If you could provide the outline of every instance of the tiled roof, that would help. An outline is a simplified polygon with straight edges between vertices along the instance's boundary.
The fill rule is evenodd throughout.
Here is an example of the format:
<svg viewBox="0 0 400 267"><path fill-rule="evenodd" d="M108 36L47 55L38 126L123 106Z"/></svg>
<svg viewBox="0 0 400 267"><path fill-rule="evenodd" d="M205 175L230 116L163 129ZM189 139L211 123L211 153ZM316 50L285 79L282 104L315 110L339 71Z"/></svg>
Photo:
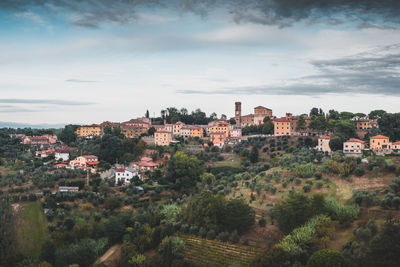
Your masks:
<svg viewBox="0 0 400 267"><path fill-rule="evenodd" d="M277 119L274 121L279 122L289 122L291 121L285 118L279 118L281 119Z"/></svg>
<svg viewBox="0 0 400 267"><path fill-rule="evenodd" d="M382 135L377 135L370 138L371 139L388 139L390 138Z"/></svg>
<svg viewBox="0 0 400 267"><path fill-rule="evenodd" d="M161 130L157 130L159 131L156 131L156 133L172 133L169 131Z"/></svg>
<svg viewBox="0 0 400 267"><path fill-rule="evenodd" d="M364 143L366 142L355 138L351 138L347 141L345 142L353 142Z"/></svg>
<svg viewBox="0 0 400 267"><path fill-rule="evenodd" d="M328 139L329 141L330 137L331 136L325 136L323 137L318 138L321 139Z"/></svg>
<svg viewBox="0 0 400 267"><path fill-rule="evenodd" d="M88 159L97 159L97 156L93 155L82 155L83 158Z"/></svg>

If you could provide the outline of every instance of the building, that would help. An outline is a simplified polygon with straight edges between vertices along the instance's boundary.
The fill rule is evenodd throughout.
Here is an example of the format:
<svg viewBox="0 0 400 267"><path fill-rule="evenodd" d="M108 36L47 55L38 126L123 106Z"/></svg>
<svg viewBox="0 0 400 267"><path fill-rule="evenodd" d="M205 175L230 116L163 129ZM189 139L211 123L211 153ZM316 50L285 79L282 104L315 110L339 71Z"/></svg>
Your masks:
<svg viewBox="0 0 400 267"><path fill-rule="evenodd" d="M190 129L190 137L194 138L196 137L203 138L204 136L204 128L200 126L191 126L189 127Z"/></svg>
<svg viewBox="0 0 400 267"><path fill-rule="evenodd" d="M132 168L119 168L121 169L117 169L115 173L115 183L116 185L120 183L125 184L130 184L132 178L137 177L140 179L140 175L137 171L136 169Z"/></svg>
<svg viewBox="0 0 400 267"><path fill-rule="evenodd" d="M214 146L218 146L218 147L222 148L225 142L226 136L222 133L211 133L210 136L210 142L212 142Z"/></svg>
<svg viewBox="0 0 400 267"><path fill-rule="evenodd" d="M272 110L268 108L266 108L262 106L258 106L254 108L254 125L260 125L264 123L264 119L267 117L272 118Z"/></svg>
<svg viewBox="0 0 400 267"><path fill-rule="evenodd" d="M57 161L61 160L64 161L68 161L69 159L69 151L65 149L56 149L55 152L55 160Z"/></svg>
<svg viewBox="0 0 400 267"><path fill-rule="evenodd" d="M159 164L154 162L153 162L152 158L148 157L142 157L140 161L141 162L134 162L130 165L134 168L140 170L146 170L144 171L151 170L149 171L157 169L159 166Z"/></svg>
<svg viewBox="0 0 400 267"><path fill-rule="evenodd" d="M241 102L235 102L235 116L234 118L236 122L236 126L237 125L241 126L242 124L242 122L241 117L242 119L241 110Z"/></svg>
<svg viewBox="0 0 400 267"><path fill-rule="evenodd" d="M239 126L243 127L250 126L254 125L254 115L252 114L247 114L249 115L245 115L241 117L241 125Z"/></svg>
<svg viewBox="0 0 400 267"><path fill-rule="evenodd" d="M141 135L145 134L148 132L148 128L141 126L134 126L122 125L121 128L121 133L127 138L137 138L141 137Z"/></svg>
<svg viewBox="0 0 400 267"><path fill-rule="evenodd" d="M291 130L292 128L290 119L286 118L288 117L284 117L279 119L274 120L274 135L280 136L283 135L291 135Z"/></svg>
<svg viewBox="0 0 400 267"><path fill-rule="evenodd" d="M96 171L95 169L100 162L98 161L98 157L93 155L82 155L84 156L80 156L75 159L70 161L70 165L72 169L77 168L88 169L93 173L97 172Z"/></svg>
<svg viewBox="0 0 400 267"><path fill-rule="evenodd" d="M222 134L226 137L225 138L230 136L230 124L226 122L220 121L216 122L218 123L212 123L211 125L207 126L207 131L208 135L214 134L215 133Z"/></svg>
<svg viewBox="0 0 400 267"><path fill-rule="evenodd" d="M392 145L390 142L389 137L388 137L381 135L377 135L370 138L370 148L374 153L378 155L382 155L391 154L392 152Z"/></svg>
<svg viewBox="0 0 400 267"><path fill-rule="evenodd" d="M180 130L180 136L184 137L182 138L186 138L190 137L190 133L191 131L190 126L187 125L183 126Z"/></svg>
<svg viewBox="0 0 400 267"><path fill-rule="evenodd" d="M230 134L231 138L240 138L242 135L242 129L239 127L234 127L236 126L232 127L231 126Z"/></svg>
<svg viewBox="0 0 400 267"><path fill-rule="evenodd" d="M181 130L184 125L185 127L185 124L184 123L179 121L179 122L176 123L172 125L172 135L175 136L181 136Z"/></svg>
<svg viewBox="0 0 400 267"><path fill-rule="evenodd" d="M378 125L377 120L373 120L368 118L369 117L364 117L366 118L357 118L353 120L355 124L356 130L368 130L374 128L378 128Z"/></svg>
<svg viewBox="0 0 400 267"><path fill-rule="evenodd" d="M364 149L365 149L365 142L361 140L353 138L352 138L343 143L343 153L348 156L350 156L361 157Z"/></svg>
<svg viewBox="0 0 400 267"><path fill-rule="evenodd" d="M35 156L39 158L46 158L55 152L54 149L49 149L45 150L41 150L35 151Z"/></svg>
<svg viewBox="0 0 400 267"><path fill-rule="evenodd" d="M50 144L49 139L48 137L44 136L26 136L22 141L23 144L37 145Z"/></svg>
<svg viewBox="0 0 400 267"><path fill-rule="evenodd" d="M331 153L331 149L329 145L330 141L330 136L326 136L318 138L318 143L317 150L322 152L330 154Z"/></svg>
<svg viewBox="0 0 400 267"><path fill-rule="evenodd" d="M81 138L85 137L102 136L103 134L102 128L101 126L96 124L92 124L92 125L81 126L77 128L75 132L76 132L77 137Z"/></svg>
<svg viewBox="0 0 400 267"><path fill-rule="evenodd" d="M167 146L171 143L172 139L172 135L171 131L161 130L159 130L154 133L154 141L155 145L160 146Z"/></svg>
<svg viewBox="0 0 400 267"><path fill-rule="evenodd" d="M399 154L400 152L400 141L398 141L393 143L392 142L391 148L393 153Z"/></svg>
<svg viewBox="0 0 400 267"><path fill-rule="evenodd" d="M58 190L60 192L77 192L79 191L79 187L62 186L61 186L60 186Z"/></svg>
<svg viewBox="0 0 400 267"><path fill-rule="evenodd" d="M142 117L143 118L132 119L126 122L124 122L121 124L128 126L144 127L145 128L148 130L151 126L151 120L150 118Z"/></svg>

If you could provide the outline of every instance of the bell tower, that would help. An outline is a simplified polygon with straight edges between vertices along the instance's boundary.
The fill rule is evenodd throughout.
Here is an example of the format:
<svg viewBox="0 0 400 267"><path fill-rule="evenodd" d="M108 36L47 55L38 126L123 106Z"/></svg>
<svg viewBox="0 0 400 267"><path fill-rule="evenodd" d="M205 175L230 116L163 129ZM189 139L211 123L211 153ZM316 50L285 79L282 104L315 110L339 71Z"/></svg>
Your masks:
<svg viewBox="0 0 400 267"><path fill-rule="evenodd" d="M240 126L241 126L241 102L235 102L235 116L236 124Z"/></svg>

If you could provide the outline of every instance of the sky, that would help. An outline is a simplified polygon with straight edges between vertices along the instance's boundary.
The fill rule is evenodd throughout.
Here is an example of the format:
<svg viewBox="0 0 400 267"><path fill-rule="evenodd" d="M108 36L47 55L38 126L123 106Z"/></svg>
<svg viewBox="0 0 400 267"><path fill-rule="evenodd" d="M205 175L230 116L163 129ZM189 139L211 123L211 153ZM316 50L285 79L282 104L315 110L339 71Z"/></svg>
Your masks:
<svg viewBox="0 0 400 267"><path fill-rule="evenodd" d="M160 110L169 107L186 108L190 111L199 108L207 113L225 114L229 117L234 116L234 101L241 101L243 114L252 113L254 107L260 105L271 108L276 116L283 116L287 111L296 114L307 113L313 107L365 113L375 109L384 109L390 112L399 112L400 94L400 1L344 0L147 0L0 0L0 121L27 123L79 124L98 123L105 121L124 121L144 115L148 109L151 116L160 116Z"/></svg>

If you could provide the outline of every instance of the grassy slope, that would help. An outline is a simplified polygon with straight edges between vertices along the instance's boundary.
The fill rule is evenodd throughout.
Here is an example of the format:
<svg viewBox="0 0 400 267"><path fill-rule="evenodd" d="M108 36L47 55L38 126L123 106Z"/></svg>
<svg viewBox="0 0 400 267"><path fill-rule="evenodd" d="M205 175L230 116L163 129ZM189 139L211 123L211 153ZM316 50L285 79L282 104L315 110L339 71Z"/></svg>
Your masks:
<svg viewBox="0 0 400 267"><path fill-rule="evenodd" d="M48 232L44 215L39 202L29 203L21 212L18 219L18 225L16 230L17 236L18 249L21 254L28 256L35 257L39 256L42 244L44 243L48 236Z"/></svg>

